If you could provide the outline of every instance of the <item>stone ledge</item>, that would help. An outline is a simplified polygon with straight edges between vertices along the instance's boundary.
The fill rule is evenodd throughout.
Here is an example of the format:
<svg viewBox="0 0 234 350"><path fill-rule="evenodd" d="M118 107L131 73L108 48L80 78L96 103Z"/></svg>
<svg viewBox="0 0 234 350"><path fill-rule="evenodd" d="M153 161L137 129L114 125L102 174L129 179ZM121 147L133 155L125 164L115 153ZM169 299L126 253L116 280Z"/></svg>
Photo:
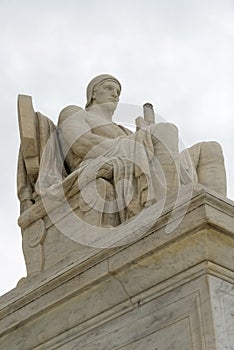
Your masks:
<svg viewBox="0 0 234 350"><path fill-rule="evenodd" d="M164 232L172 212L168 211L157 221L153 229L137 241L126 246L104 250L80 263L76 262L62 269L52 276L46 272L29 280L0 298L0 339L18 332L19 327L24 329L29 323L33 329L43 323L43 315L51 314L51 322L56 324L56 318L64 309L66 314L72 311L75 304L78 317L74 318L66 327L66 323L54 327L52 338L61 333L90 321L95 323L97 319L104 320L136 308L154 298L169 292L195 280L208 276L214 276L227 282L234 282L233 260L234 236L234 209L233 202L219 198L213 194L203 190L193 196L186 214L181 222L171 234ZM182 202L177 209L175 220L183 213L183 205L187 205ZM38 340L38 344L49 341L50 336L45 334L43 340ZM99 300L99 305L95 304Z"/></svg>
<svg viewBox="0 0 234 350"><path fill-rule="evenodd" d="M30 302L30 299L36 298L64 283L89 270L92 266L97 269L100 266L106 265L104 271L113 273L120 270L130 263L151 255L167 246L186 238L192 234L194 238L199 231L199 240L203 235L203 240L206 240L205 236L208 228L217 234L217 232L222 233L221 238L225 237L232 242L234 238L234 202L220 198L206 191L202 190L195 194L191 201L190 205L187 212L179 226L169 235L165 233L165 228L171 213L170 211L165 213L157 222L151 231L134 243L121 247L113 249L104 249L80 264L75 262L73 264L63 268L51 277L47 275L46 271L28 281L4 295L0 299L0 316L2 313L2 306L6 306L8 302L11 304L22 298L26 298L24 302ZM29 297L31 293L35 296ZM178 210L178 217L181 212Z"/></svg>

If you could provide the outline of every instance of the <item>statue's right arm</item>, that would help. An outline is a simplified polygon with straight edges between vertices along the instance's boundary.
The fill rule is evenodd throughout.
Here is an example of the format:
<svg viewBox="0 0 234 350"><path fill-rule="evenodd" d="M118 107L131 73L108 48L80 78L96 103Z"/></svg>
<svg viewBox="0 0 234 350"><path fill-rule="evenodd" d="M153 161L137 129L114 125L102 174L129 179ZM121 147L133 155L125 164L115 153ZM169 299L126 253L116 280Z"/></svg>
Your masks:
<svg viewBox="0 0 234 350"><path fill-rule="evenodd" d="M115 139L106 138L95 134L90 131L87 131L86 133L81 136L72 144L71 148L73 152L82 158L86 156L89 152L89 157L94 158L109 151L113 146L115 141L113 140Z"/></svg>
<svg viewBox="0 0 234 350"><path fill-rule="evenodd" d="M111 136L111 129L110 132L110 137L106 136L106 137L95 134L86 119L81 116L78 118L70 118L62 124L60 128L63 136L67 144L78 157L83 159L89 152L89 158L94 158L106 152L112 148L114 144L115 140Z"/></svg>

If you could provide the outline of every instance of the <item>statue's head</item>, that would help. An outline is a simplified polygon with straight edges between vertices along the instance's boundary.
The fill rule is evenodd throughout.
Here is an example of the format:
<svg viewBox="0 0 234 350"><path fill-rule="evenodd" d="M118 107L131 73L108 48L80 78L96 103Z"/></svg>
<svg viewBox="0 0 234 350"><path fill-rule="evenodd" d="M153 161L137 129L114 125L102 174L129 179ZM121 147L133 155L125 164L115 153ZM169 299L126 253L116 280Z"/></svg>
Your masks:
<svg viewBox="0 0 234 350"><path fill-rule="evenodd" d="M102 97L103 101L100 103L111 102L107 100L105 102L105 89L106 91L106 95L108 95L108 91L112 91L113 98L113 102L114 101L118 102L120 93L121 91L121 85L119 81L113 76L108 74L97 75L94 79L93 78L90 82L87 87L87 102L85 107L86 109L94 104L98 104L99 103L98 98L100 99L102 93Z"/></svg>

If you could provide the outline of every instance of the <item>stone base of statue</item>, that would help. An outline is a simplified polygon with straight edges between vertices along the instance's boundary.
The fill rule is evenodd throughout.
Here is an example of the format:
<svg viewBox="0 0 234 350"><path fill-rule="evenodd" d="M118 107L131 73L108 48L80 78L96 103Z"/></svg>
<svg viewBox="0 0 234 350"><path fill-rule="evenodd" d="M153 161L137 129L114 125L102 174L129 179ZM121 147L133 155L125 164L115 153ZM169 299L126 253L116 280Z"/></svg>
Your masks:
<svg viewBox="0 0 234 350"><path fill-rule="evenodd" d="M194 192L191 201L183 200L174 212L174 218L178 223L173 230L168 230L168 221L171 216L171 210L165 210L152 228L133 241L122 246L106 249L86 247L72 241L60 234L56 226L46 221L46 227L41 227L40 219L35 222L35 237L29 243L28 248L35 249L35 259L31 261L32 267L28 277L20 282L16 288L0 298L0 350L58 349L111 350L115 349L134 350L167 350L171 349L180 350L234 350L234 202L216 195L210 191L202 189ZM36 272L39 263L42 272Z"/></svg>

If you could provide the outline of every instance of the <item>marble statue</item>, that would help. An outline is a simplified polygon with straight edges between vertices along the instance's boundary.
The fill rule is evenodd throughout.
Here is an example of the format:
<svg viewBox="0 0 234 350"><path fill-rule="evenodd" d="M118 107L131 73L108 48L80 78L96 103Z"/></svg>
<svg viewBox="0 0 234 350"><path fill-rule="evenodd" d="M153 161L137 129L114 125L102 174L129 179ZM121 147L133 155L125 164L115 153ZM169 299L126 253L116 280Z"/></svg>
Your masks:
<svg viewBox="0 0 234 350"><path fill-rule="evenodd" d="M159 122L150 102L144 105L136 119L136 132L112 121L120 111L127 116L130 111L119 103L121 84L115 77L106 74L95 77L87 86L87 102L84 109L78 106L68 106L61 111L56 125L48 118L33 109L31 96L20 95L18 99L18 111L21 143L19 152L17 181L20 204L20 215L18 222L22 232L22 242L27 271L27 276L19 281L17 287L3 296L0 301L0 349L124 349L224 349L233 349L234 290L233 285L234 203L226 198L226 180L223 154L218 142L202 142L180 152L178 146L178 128L170 122Z"/></svg>
<svg viewBox="0 0 234 350"><path fill-rule="evenodd" d="M136 119L136 132L131 131L124 127L113 122L112 118L119 101L121 90L121 84L116 78L107 74L95 77L87 86L87 102L84 110L77 106L69 106L63 109L59 116L57 128L50 120L39 113L34 112L30 103L29 98L25 103L25 96L21 96L19 100L19 120L21 135L21 149L19 154L18 193L21 204L21 212L28 208L43 195L49 195L58 199L61 194L61 183L64 194L79 193L80 213L81 217L94 225L103 226L116 226L135 216L144 208L150 206L164 197L167 203L173 200L172 194L177 192L179 187L191 182L206 186L225 196L226 192L226 180L223 156L220 145L216 142L203 142L195 145L179 154L178 147L178 131L175 125L168 123L155 123L152 105L144 105L144 116ZM49 149L45 150L52 133L55 135L51 140ZM37 180L40 173L40 181Z"/></svg>
<svg viewBox="0 0 234 350"><path fill-rule="evenodd" d="M48 232L62 216L66 217L64 226L56 232L62 232L65 227L74 227L64 210L63 203L68 203L68 208L74 213L85 229L78 229L79 233L87 237L94 227L94 236L99 232L96 228L118 229L132 223L140 214L158 204L164 209L176 207L178 197L188 189L195 189L199 186L207 187L222 196L226 196L226 177L222 150L218 142L201 142L179 153L178 146L178 131L176 126L170 123L156 123L152 104L146 103L143 108L143 117L136 117L136 132L113 122L112 118L117 107L121 90L121 84L115 77L106 74L95 77L87 86L87 101L85 109L78 106L67 106L60 113L57 126L48 118L33 109L31 96L19 95L18 104L19 125L21 142L19 153L17 183L20 206L20 216L18 222L22 230L24 255L26 262L28 276L34 276L52 263L49 257L54 251L51 241L52 237ZM50 217L53 212L59 212L59 217ZM44 252L49 250L53 249L49 256ZM45 243L50 247L45 249Z"/></svg>

